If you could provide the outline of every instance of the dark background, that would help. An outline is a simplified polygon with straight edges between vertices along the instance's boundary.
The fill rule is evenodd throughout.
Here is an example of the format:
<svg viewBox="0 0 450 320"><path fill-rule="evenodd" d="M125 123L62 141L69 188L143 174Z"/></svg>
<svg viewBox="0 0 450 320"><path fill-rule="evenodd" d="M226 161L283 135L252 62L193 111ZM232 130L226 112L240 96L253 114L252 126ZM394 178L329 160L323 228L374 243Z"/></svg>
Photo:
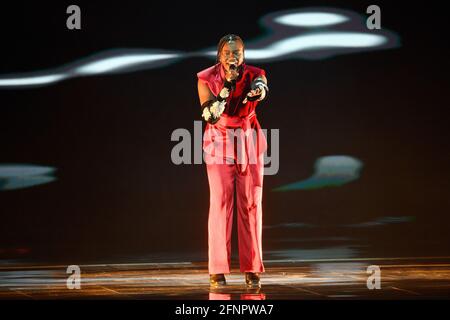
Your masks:
<svg viewBox="0 0 450 320"><path fill-rule="evenodd" d="M396 1L396 5L377 2L382 11L382 26L398 34L402 44L398 48L342 55L323 60L290 59L276 62L256 64L266 70L271 90L268 99L259 107L258 118L263 128L280 128L280 169L277 175L264 177L264 226L288 223L306 223L311 227L267 228L262 235L266 258L393 257L449 255L449 163L447 101L449 55L447 19L438 1L419 4ZM213 60L198 57L186 59L166 67L124 74L75 78L45 87L24 89L0 89L0 163L27 163L57 167L57 181L40 186L0 192L0 258L4 261L66 261L72 263L88 261L205 261L207 257L208 184L205 165L173 165L170 158L172 130L185 127L193 133L193 120L200 120L195 73L213 64ZM66 64L100 51L115 48L152 48L191 52L215 46L223 34L237 33L245 40L259 38L264 33L257 21L272 11L331 5L326 1L258 2L234 2L235 11L223 10L225 3L171 2L77 2L82 11L82 30L73 32L66 28L66 9L72 2L61 1L57 3L2 4L0 11L1 52L0 57L0 74L41 70ZM329 155L349 155L362 161L364 165L360 179L339 187L286 192L271 192L273 188L312 176L315 159ZM370 227L350 228L342 225L363 223L386 217L415 217L404 223L384 223ZM333 7L355 11L363 15L371 2L333 2ZM232 244L237 255L236 233ZM280 256L280 250L290 250Z"/></svg>

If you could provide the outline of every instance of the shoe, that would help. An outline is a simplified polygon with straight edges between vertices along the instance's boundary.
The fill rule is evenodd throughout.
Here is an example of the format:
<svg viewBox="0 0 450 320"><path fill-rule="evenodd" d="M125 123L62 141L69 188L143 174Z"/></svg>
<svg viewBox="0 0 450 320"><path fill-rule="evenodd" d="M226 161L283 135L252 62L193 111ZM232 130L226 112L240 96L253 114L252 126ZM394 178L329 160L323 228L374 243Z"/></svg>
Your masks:
<svg viewBox="0 0 450 320"><path fill-rule="evenodd" d="M226 285L226 280L224 274L211 274L210 277L210 286L215 287L223 286Z"/></svg>
<svg viewBox="0 0 450 320"><path fill-rule="evenodd" d="M256 295L261 294L261 286L251 287L250 286L246 286L245 291L247 293L244 293L249 295L252 296Z"/></svg>
<svg viewBox="0 0 450 320"><path fill-rule="evenodd" d="M260 280L259 273L247 272L245 274L245 280L247 287L255 287L260 288L261 286Z"/></svg>

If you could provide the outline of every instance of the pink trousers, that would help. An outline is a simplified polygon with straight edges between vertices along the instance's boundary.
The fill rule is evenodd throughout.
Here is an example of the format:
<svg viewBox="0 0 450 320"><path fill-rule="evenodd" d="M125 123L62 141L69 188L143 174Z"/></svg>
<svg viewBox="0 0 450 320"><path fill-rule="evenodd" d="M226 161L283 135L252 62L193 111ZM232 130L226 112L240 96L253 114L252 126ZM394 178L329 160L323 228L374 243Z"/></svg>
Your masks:
<svg viewBox="0 0 450 320"><path fill-rule="evenodd" d="M264 272L262 253L262 187L264 164L264 153L257 152L256 160L243 166L231 161L214 161L214 157L222 156L204 153L210 190L210 202L208 224L208 264L209 274L230 274L231 254L231 240L233 219L234 193L236 187L236 195L238 238L240 272ZM236 117L225 117L220 120L215 128L226 127L232 123L236 124ZM259 123L256 124L260 130ZM244 172L243 167L247 168ZM265 137L262 142L265 143Z"/></svg>

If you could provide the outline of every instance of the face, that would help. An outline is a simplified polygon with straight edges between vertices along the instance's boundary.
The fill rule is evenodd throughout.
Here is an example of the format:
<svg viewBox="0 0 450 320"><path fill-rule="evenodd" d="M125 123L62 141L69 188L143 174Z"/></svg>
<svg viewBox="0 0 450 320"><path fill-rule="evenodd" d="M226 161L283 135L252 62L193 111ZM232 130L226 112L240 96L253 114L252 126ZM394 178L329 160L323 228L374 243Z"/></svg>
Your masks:
<svg viewBox="0 0 450 320"><path fill-rule="evenodd" d="M222 48L220 55L220 62L226 71L230 71L230 64L233 63L238 66L242 64L244 59L243 49L244 50L243 44L239 41L232 41L225 43L225 44Z"/></svg>

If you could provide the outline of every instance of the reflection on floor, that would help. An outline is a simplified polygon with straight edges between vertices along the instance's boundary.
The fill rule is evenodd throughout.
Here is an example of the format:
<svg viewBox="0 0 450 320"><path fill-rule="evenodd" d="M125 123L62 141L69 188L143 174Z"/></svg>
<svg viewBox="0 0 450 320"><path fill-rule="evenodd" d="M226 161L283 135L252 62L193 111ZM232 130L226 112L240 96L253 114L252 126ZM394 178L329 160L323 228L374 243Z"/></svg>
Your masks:
<svg viewBox="0 0 450 320"><path fill-rule="evenodd" d="M265 261L266 272L261 275L262 289L245 289L244 277L237 266L233 268L231 274L227 276L228 285L224 288L216 289L209 289L207 263L158 263L81 265L81 289L68 289L67 280L70 275L66 273L68 266L20 265L0 265L0 299L161 299L218 299L222 300L233 299L251 300L272 299L410 299L450 298L450 257L420 258L410 258L338 259L329 260L277 261ZM373 265L379 266L381 273L380 289L368 289L368 278L373 274L367 272L367 267Z"/></svg>

